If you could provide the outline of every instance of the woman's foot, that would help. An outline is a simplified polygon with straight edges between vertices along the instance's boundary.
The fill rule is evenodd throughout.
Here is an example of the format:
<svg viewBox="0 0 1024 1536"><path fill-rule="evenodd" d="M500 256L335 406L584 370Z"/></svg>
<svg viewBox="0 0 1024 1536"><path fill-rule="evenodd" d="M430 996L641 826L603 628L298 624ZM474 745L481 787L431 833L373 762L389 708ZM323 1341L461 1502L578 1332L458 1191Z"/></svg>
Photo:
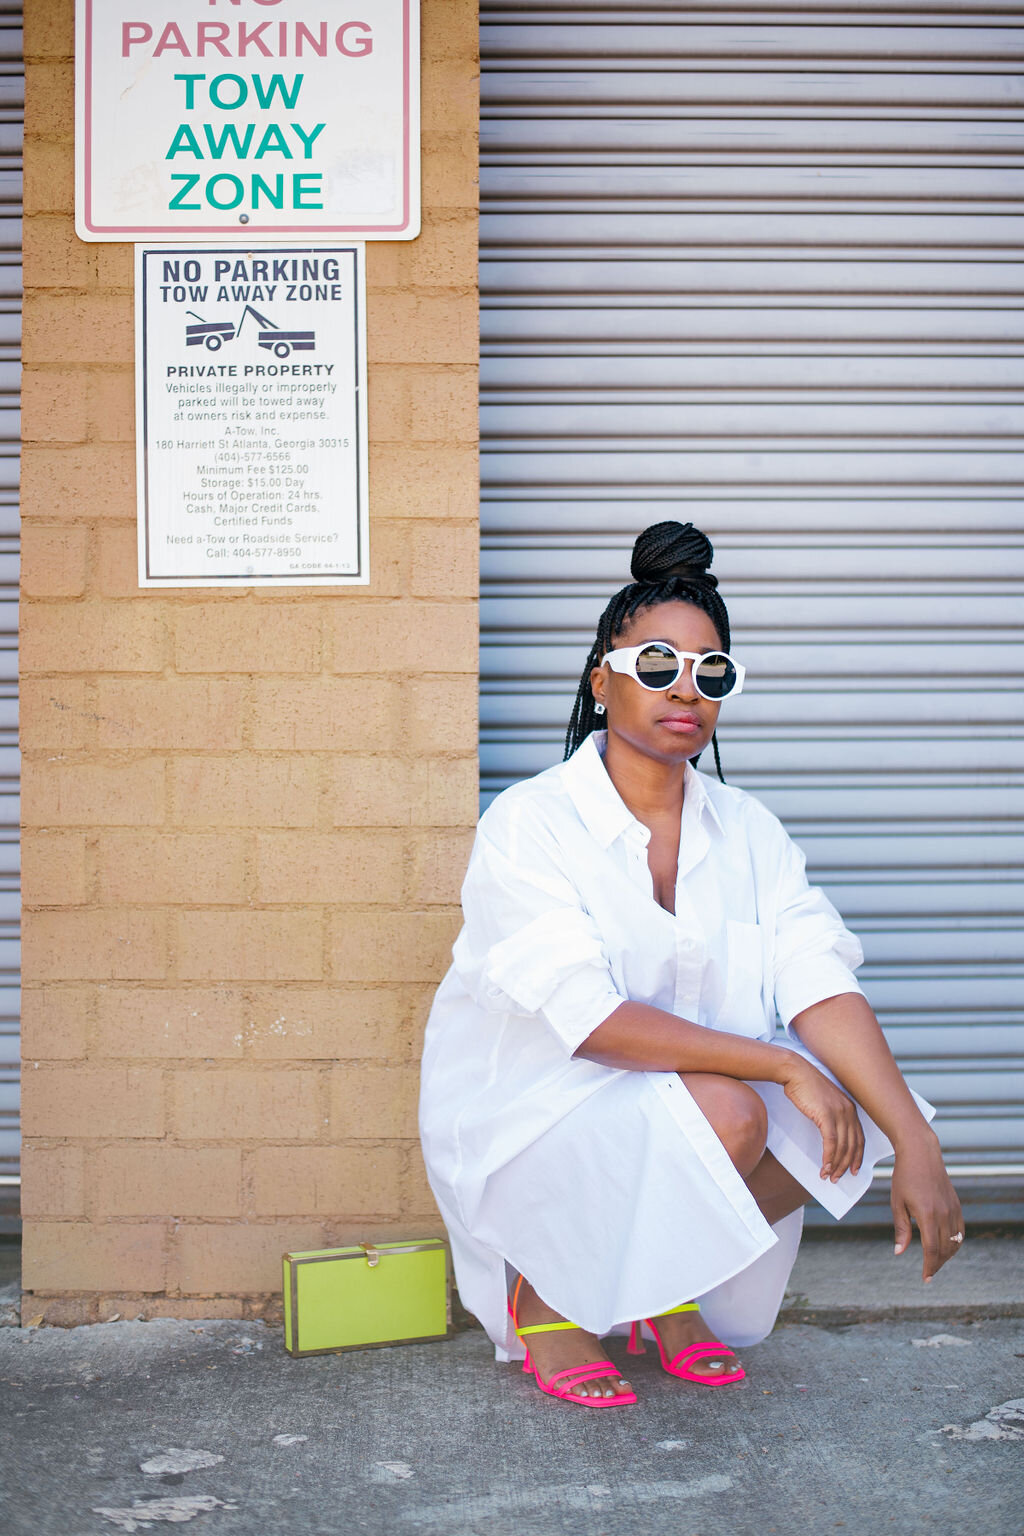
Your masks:
<svg viewBox="0 0 1024 1536"><path fill-rule="evenodd" d="M719 1343L697 1310L657 1316L653 1319L664 1345L666 1357L671 1361L684 1349L694 1344L708 1342ZM723 1345L721 1355L712 1354L691 1361L687 1367L690 1373L712 1380L741 1368L741 1362Z"/></svg>
<svg viewBox="0 0 1024 1536"><path fill-rule="evenodd" d="M544 1382L557 1372L595 1362L606 1362L608 1358L596 1336L574 1329L549 1333L530 1334L523 1342L528 1346L531 1358ZM520 1328L564 1321L562 1317L540 1299L524 1277L518 1287L515 1303L515 1320ZM633 1390L624 1377L608 1376L575 1384L572 1389L575 1396L611 1398Z"/></svg>

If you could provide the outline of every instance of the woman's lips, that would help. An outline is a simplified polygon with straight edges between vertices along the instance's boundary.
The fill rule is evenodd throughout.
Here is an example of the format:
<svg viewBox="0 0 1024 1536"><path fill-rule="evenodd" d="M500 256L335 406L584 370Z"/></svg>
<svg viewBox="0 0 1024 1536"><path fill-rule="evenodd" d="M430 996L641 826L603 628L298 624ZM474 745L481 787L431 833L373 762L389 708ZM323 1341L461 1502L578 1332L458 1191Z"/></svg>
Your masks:
<svg viewBox="0 0 1024 1536"><path fill-rule="evenodd" d="M660 718L658 723L671 731L681 734L691 734L701 729L702 723L697 715L689 713L674 713Z"/></svg>

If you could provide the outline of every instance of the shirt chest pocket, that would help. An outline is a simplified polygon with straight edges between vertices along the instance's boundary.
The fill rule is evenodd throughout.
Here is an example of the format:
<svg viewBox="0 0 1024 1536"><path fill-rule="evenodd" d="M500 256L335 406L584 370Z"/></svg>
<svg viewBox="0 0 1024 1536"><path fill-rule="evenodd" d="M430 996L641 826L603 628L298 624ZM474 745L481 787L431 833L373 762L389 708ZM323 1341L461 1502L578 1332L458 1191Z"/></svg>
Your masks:
<svg viewBox="0 0 1024 1536"><path fill-rule="evenodd" d="M763 995L763 983L765 974L764 931L761 924L730 920L727 924L727 969L725 991L716 1027L751 1036L763 1036L766 1032L766 1005Z"/></svg>

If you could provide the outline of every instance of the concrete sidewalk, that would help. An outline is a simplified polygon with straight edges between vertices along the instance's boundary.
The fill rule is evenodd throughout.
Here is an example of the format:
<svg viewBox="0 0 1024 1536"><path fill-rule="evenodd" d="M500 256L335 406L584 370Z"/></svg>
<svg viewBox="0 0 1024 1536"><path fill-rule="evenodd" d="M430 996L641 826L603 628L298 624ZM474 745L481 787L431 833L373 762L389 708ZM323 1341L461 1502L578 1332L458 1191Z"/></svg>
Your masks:
<svg viewBox="0 0 1024 1536"><path fill-rule="evenodd" d="M197 1536L333 1536L337 1533L436 1532L440 1536L718 1536L787 1536L799 1526L851 1536L932 1532L955 1525L989 1536L1019 1536L1024 1526L1024 1238L978 1239L927 1288L919 1284L919 1250L896 1262L887 1239L811 1240L804 1245L786 1318L763 1345L744 1352L748 1381L716 1391L677 1382L662 1373L653 1354L628 1363L641 1403L617 1412L584 1411L543 1397L517 1367L498 1367L480 1330L464 1331L447 1343L292 1360L283 1350L280 1331L260 1323L125 1321L75 1329L0 1329L0 1479L4 1536L100 1536L194 1520ZM839 1324L851 1309L878 1320Z"/></svg>
<svg viewBox="0 0 1024 1536"><path fill-rule="evenodd" d="M780 1321L816 1323L825 1326L840 1326L862 1321L879 1321L920 1318L971 1321L986 1319L1024 1317L1024 1232L1016 1236L970 1237L957 1257L947 1263L926 1286L921 1280L922 1256L918 1242L905 1254L895 1257L891 1236L863 1237L837 1233L805 1236L788 1287Z"/></svg>

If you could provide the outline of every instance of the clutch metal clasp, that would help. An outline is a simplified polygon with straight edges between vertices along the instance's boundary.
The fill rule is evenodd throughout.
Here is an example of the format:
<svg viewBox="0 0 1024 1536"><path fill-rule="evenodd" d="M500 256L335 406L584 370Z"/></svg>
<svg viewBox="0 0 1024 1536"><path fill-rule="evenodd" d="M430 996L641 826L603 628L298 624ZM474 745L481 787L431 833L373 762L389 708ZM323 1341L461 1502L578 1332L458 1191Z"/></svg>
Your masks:
<svg viewBox="0 0 1024 1536"><path fill-rule="evenodd" d="M366 1256L368 1267L373 1268L379 1264L380 1260L379 1250L371 1244L361 1243L359 1245L364 1252Z"/></svg>

